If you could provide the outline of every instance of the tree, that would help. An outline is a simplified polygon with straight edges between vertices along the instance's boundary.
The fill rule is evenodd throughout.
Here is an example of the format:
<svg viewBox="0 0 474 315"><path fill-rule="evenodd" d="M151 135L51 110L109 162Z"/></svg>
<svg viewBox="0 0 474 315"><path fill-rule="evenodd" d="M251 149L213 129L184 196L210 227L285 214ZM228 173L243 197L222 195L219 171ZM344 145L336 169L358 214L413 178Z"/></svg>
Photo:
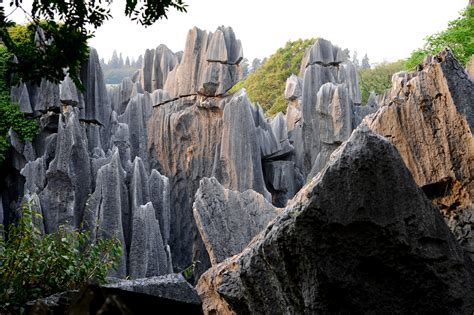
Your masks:
<svg viewBox="0 0 474 315"><path fill-rule="evenodd" d="M125 66L130 67L131 65L129 56L127 56L125 62Z"/></svg>
<svg viewBox="0 0 474 315"><path fill-rule="evenodd" d="M12 37L9 27L15 25L6 17L4 7L0 7L0 36L3 43L10 52L15 55L18 62L11 63L10 68L24 81L32 81L38 83L44 78L58 84L65 76L65 70L78 87L83 88L79 79L79 71L81 64L87 61L88 55L87 40L94 35L94 30L101 26L105 20L111 18L109 5L113 0L81 1L55 0L33 0L31 12L26 12L22 6L23 0L11 0L10 7L24 11L31 21L27 28L27 36L28 40L23 42L19 45ZM182 0L146 0L142 1L126 0L124 13L131 19L145 26L151 25L162 18L167 18L167 13L170 7L181 12L186 12L186 6Z"/></svg>
<svg viewBox="0 0 474 315"><path fill-rule="evenodd" d="M314 44L315 39L308 39L304 40L301 39L287 42L283 48L279 48L268 60L258 67L260 60L256 59L252 62L252 67L257 66L256 71L250 74L245 80L241 81L234 86L231 91L235 91L241 88L246 88L248 96L252 102L260 104L265 111L267 115L271 116L276 114L281 111L285 111L287 106L287 102L284 98L284 92L287 78L292 74L298 74L300 69L301 61L305 52L306 48Z"/></svg>
<svg viewBox="0 0 474 315"><path fill-rule="evenodd" d="M371 69L359 69L359 84L361 89L362 97L362 103L365 104L367 103L370 93L374 92L377 94L383 94L384 91L392 86L392 82L391 79L393 74L400 71L404 70L404 60L394 62L390 63L382 63L378 65Z"/></svg>
<svg viewBox="0 0 474 315"><path fill-rule="evenodd" d="M252 62L250 73L251 71L251 73L255 72L258 67L262 64L261 60L258 58L254 58Z"/></svg>
<svg viewBox="0 0 474 315"><path fill-rule="evenodd" d="M109 62L109 66L115 68L119 67L120 61L119 63L119 58L116 50L114 50L112 54L112 56Z"/></svg>
<svg viewBox="0 0 474 315"><path fill-rule="evenodd" d="M367 54L365 54L362 60L361 65L361 69L369 69L371 68Z"/></svg>
<svg viewBox="0 0 474 315"><path fill-rule="evenodd" d="M242 70L242 76L244 79L248 76L249 72L249 63L247 58L243 58L243 59L239 64Z"/></svg>
<svg viewBox="0 0 474 315"><path fill-rule="evenodd" d="M469 61L470 57L474 54L474 42L473 38L474 30L474 5L470 4L467 8L462 11L457 19L448 23L448 28L443 31L432 35L425 38L425 43L423 47L412 52L412 53L405 63L405 68L409 70L413 69L416 65L421 63L424 57L429 54L435 55L444 48L448 47L452 50L454 55L462 64L466 65Z"/></svg>
<svg viewBox="0 0 474 315"><path fill-rule="evenodd" d="M352 62L356 68L359 68L360 67L358 58L358 54L356 50L353 54L352 61Z"/></svg>

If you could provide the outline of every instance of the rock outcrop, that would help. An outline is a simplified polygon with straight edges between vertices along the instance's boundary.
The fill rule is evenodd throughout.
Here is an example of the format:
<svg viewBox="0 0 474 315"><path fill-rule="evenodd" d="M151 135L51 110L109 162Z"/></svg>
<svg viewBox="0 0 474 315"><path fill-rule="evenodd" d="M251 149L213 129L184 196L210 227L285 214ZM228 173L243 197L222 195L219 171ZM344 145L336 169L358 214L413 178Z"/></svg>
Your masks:
<svg viewBox="0 0 474 315"><path fill-rule="evenodd" d="M253 240L243 252L211 268L200 278L197 288L202 299L204 312L208 314L256 313L269 314L285 313L398 312L423 312L468 313L474 309L474 283L472 263L467 257L444 222L442 216L418 187L395 147L362 125L351 136L334 154L322 172L303 188L281 215Z"/></svg>
<svg viewBox="0 0 474 315"><path fill-rule="evenodd" d="M241 252L252 239L256 235L265 228L268 223L279 213L278 209L273 206L261 195L252 190L248 190L242 193L226 189L214 178L203 178L200 182L200 187L196 194L195 200L193 206L193 212L200 234L202 237L211 261L213 265L221 262L225 259Z"/></svg>
<svg viewBox="0 0 474 315"><path fill-rule="evenodd" d="M141 73L141 86L143 90L151 93L158 89L163 89L165 83L169 74L180 62L180 54L174 54L166 45L159 45L156 49L146 50L144 56L144 60Z"/></svg>
<svg viewBox="0 0 474 315"><path fill-rule="evenodd" d="M455 235L469 252L474 256L474 138L472 133L473 127L470 123L474 121L474 83L467 76L450 51L446 50L435 57L426 59L419 71L394 75L394 86L386 95L381 108L377 113L366 118L365 122L376 132L386 137L396 146L416 182L445 215Z"/></svg>
<svg viewBox="0 0 474 315"><path fill-rule="evenodd" d="M238 65L243 57L243 52L240 40L237 40L232 28L222 26L217 29L215 33L203 31L195 27L189 31L186 41L186 44L182 59L178 66L168 74L164 89L169 92L171 97L174 98L198 94L208 96L217 96L225 94L240 78L241 71Z"/></svg>

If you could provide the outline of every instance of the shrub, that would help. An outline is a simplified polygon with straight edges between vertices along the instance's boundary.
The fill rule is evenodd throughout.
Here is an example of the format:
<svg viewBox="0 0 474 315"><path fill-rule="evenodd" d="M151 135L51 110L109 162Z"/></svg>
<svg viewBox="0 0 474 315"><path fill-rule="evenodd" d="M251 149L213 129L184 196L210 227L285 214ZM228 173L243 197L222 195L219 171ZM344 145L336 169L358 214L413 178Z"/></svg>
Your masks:
<svg viewBox="0 0 474 315"><path fill-rule="evenodd" d="M88 232L61 227L55 233L44 235L37 226L39 214L30 210L28 205L23 204L23 213L17 225L10 225L6 232L6 242L0 237L0 313L14 313L21 312L25 302L66 290L77 289L87 282L93 280L100 283L105 281L108 271L115 266L122 254L121 243L116 239L91 242Z"/></svg>
<svg viewBox="0 0 474 315"><path fill-rule="evenodd" d="M474 54L474 42L473 38L474 30L474 5L469 5L466 9L462 11L459 18L448 23L448 28L441 32L432 35L425 38L425 44L423 48L415 50L407 60L405 66L407 70L412 70L416 65L421 63L424 57L428 54L436 54L446 47L449 47L453 52L458 61L465 65L469 62L470 57Z"/></svg>
<svg viewBox="0 0 474 315"><path fill-rule="evenodd" d="M272 116L281 111L286 111L287 103L284 97L284 92L287 79L292 73L298 75L300 70L300 65L306 48L314 44L315 39L308 39L304 40L300 39L296 41L290 41L286 43L285 47L279 49L262 65L258 68L244 80L236 84L231 90L231 92L235 91L241 88L246 88L249 99L253 102L261 105L267 115Z"/></svg>

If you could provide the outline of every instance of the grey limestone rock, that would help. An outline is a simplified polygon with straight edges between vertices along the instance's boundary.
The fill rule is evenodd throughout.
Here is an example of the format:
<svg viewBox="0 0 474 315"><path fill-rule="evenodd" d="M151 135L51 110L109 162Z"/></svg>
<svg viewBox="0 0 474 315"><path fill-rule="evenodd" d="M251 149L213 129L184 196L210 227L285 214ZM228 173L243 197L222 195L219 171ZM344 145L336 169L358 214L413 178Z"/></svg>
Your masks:
<svg viewBox="0 0 474 315"><path fill-rule="evenodd" d="M301 97L302 95L302 79L293 74L287 79L284 95L286 100L291 101L292 101Z"/></svg>
<svg viewBox="0 0 474 315"><path fill-rule="evenodd" d="M160 231L160 227L155 215L155 210L151 202L149 202L133 210L132 215L132 233L129 257L129 274L133 279L162 275L168 273L169 268L167 256Z"/></svg>
<svg viewBox="0 0 474 315"><path fill-rule="evenodd" d="M287 203L299 190L303 185L303 177L300 171L296 167L293 161L278 160L276 161L265 161L263 164L263 169L266 183L268 188L272 195L272 203L278 207L285 207Z"/></svg>
<svg viewBox="0 0 474 315"><path fill-rule="evenodd" d="M193 304L201 304L201 301L194 288L185 280L181 274L167 274L167 275L131 280L123 280L105 285L108 288L118 288L123 290L146 294L154 296L161 297Z"/></svg>
<svg viewBox="0 0 474 315"><path fill-rule="evenodd" d="M95 190L88 199L84 217L84 221L87 227L91 232L91 240L117 238L121 243L123 247L123 254L116 271L112 272L111 276L125 277L127 272L126 263L127 247L124 232L128 227L126 224L129 219L129 201L127 188L125 184L125 180L126 174L121 165L118 149L115 149L112 156L110 163L103 165L98 171L96 181Z"/></svg>
<svg viewBox="0 0 474 315"><path fill-rule="evenodd" d="M320 175L303 188L290 205L241 253L211 268L199 280L197 290L203 300L203 309L205 314L248 313L275 314L279 313L378 312L423 312L470 313L474 308L474 282L472 261L467 258L444 222L439 212L419 189L397 150L385 139L373 133L366 127L359 127L337 151Z"/></svg>
<svg viewBox="0 0 474 315"><path fill-rule="evenodd" d="M66 75L66 76L59 86L60 93L59 95L61 103L68 105L74 106L83 105L78 103L80 103L79 95L75 84L69 76L70 75Z"/></svg>
<svg viewBox="0 0 474 315"><path fill-rule="evenodd" d="M200 182L200 187L196 194L195 200L193 206L193 212L198 228L207 250L213 265L221 262L225 259L241 252L254 236L264 229L269 222L276 217L279 211L261 195L251 190L248 190L242 193L226 189L214 178L203 178Z"/></svg>
<svg viewBox="0 0 474 315"><path fill-rule="evenodd" d="M22 84L21 93L18 102L20 109L21 112L28 114L32 114L33 112L31 104L28 90L26 84Z"/></svg>
<svg viewBox="0 0 474 315"><path fill-rule="evenodd" d="M160 227L161 234L163 238L163 244L169 244L170 238L170 222L171 218L170 201L170 190L169 179L165 176L161 175L156 169L153 169L148 179L148 183L150 195L150 199L152 203L155 210L155 216L159 223Z"/></svg>
<svg viewBox="0 0 474 315"><path fill-rule="evenodd" d="M393 75L394 84L391 90L385 95L380 108L376 113L365 118L364 122L376 132L388 138L397 148L416 182L433 202L439 207L462 246L474 257L474 238L472 232L474 224L474 137L470 128L467 104L472 108L472 81L466 78L462 68L449 51L444 51L434 58L429 58L415 72Z"/></svg>
<svg viewBox="0 0 474 315"><path fill-rule="evenodd" d="M44 189L46 182L46 164L43 156L33 161L28 162L25 166L19 173L25 178L25 191L32 193L38 193Z"/></svg>
<svg viewBox="0 0 474 315"><path fill-rule="evenodd" d="M58 111L61 105L60 100L59 87L58 85L44 79L42 79L39 89L33 89L34 93L33 101L32 103L32 98L30 95L30 101L34 106L34 110L37 111L45 112L49 110Z"/></svg>
<svg viewBox="0 0 474 315"><path fill-rule="evenodd" d="M60 224L67 224L78 227L82 221L86 200L90 192L91 182L90 163L87 142L84 132L80 125L77 115L77 109L70 107L65 109L64 113L60 117L58 133L54 158L49 165L46 175L47 184L45 188L39 195L41 200L42 208L45 209L45 224L47 233L54 231Z"/></svg>

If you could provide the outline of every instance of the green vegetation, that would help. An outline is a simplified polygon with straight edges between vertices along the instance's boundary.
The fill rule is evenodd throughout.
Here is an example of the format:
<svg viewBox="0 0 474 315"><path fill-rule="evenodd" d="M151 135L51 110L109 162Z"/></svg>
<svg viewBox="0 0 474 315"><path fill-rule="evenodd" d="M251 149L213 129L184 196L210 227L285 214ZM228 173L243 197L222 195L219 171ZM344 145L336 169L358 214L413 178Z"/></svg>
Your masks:
<svg viewBox="0 0 474 315"><path fill-rule="evenodd" d="M120 84L125 77L129 77L131 78L133 74L137 71L137 67L128 66L124 66L121 68L109 68L103 69L104 77L106 84Z"/></svg>
<svg viewBox="0 0 474 315"><path fill-rule="evenodd" d="M9 129L12 128L17 134L20 141L24 142L33 140L38 131L38 127L35 120L26 119L23 113L19 112L19 107L15 104L11 104L10 97L8 80L9 72L8 65L9 67L9 60L13 57L4 46L0 45L0 165L3 163L6 157L10 144L7 138Z"/></svg>
<svg viewBox="0 0 474 315"><path fill-rule="evenodd" d="M285 112L287 105L284 95L286 80L291 74L299 74L301 61L303 57L306 48L312 45L316 39L308 39L304 40L300 39L296 41L290 41L286 43L285 47L278 49L264 64L257 68L255 72L250 74L246 79L236 84L231 90L231 92L235 91L241 88L246 88L249 98L252 102L260 104L268 116L272 116L281 111Z"/></svg>
<svg viewBox="0 0 474 315"><path fill-rule="evenodd" d="M359 70L359 85L361 90L362 98L362 104L366 104L369 96L372 91L379 95L384 93L383 92L387 89L391 88L392 85L391 80L393 74L400 71L404 70L404 60L394 62L390 63L383 63L376 66L372 68Z"/></svg>
<svg viewBox="0 0 474 315"><path fill-rule="evenodd" d="M466 9L462 11L459 18L453 21L449 22L447 29L441 32L432 35L425 38L425 44L423 48L413 51L410 57L406 60L405 67L408 70L412 70L416 65L421 63L424 57L428 54L436 54L446 47L449 47L453 52L458 61L465 65L469 62L470 57L474 54L474 5L469 5Z"/></svg>
<svg viewBox="0 0 474 315"><path fill-rule="evenodd" d="M18 62L11 64L12 70L24 81L39 82L44 78L58 84L65 76L65 70L80 89L84 89L79 80L79 72L81 64L87 61L88 55L88 49L87 40L93 36L93 31L102 25L107 19L111 18L109 5L113 1L97 1L33 0L31 12L26 12L22 6L22 0L9 1L11 8L23 10L31 22L27 27L28 32L25 41L17 42L11 35L8 28L14 25L5 14L5 7L0 5L0 37L8 51L17 57ZM186 12L186 6L182 0L147 0L143 1L126 0L124 13L127 17L145 26L149 26L162 18L167 18L167 13L170 8L175 9L181 12ZM44 30L44 38L40 38L36 44L32 44L38 26Z"/></svg>
<svg viewBox="0 0 474 315"><path fill-rule="evenodd" d="M104 282L109 270L115 267L122 254L122 248L118 240L100 240L96 243L90 243L89 233L62 227L54 234L43 235L36 224L41 218L38 213L30 210L28 205L23 204L23 213L18 224L9 226L6 235L7 242L0 237L0 313L20 313L25 302L70 289L78 289L88 281Z"/></svg>

